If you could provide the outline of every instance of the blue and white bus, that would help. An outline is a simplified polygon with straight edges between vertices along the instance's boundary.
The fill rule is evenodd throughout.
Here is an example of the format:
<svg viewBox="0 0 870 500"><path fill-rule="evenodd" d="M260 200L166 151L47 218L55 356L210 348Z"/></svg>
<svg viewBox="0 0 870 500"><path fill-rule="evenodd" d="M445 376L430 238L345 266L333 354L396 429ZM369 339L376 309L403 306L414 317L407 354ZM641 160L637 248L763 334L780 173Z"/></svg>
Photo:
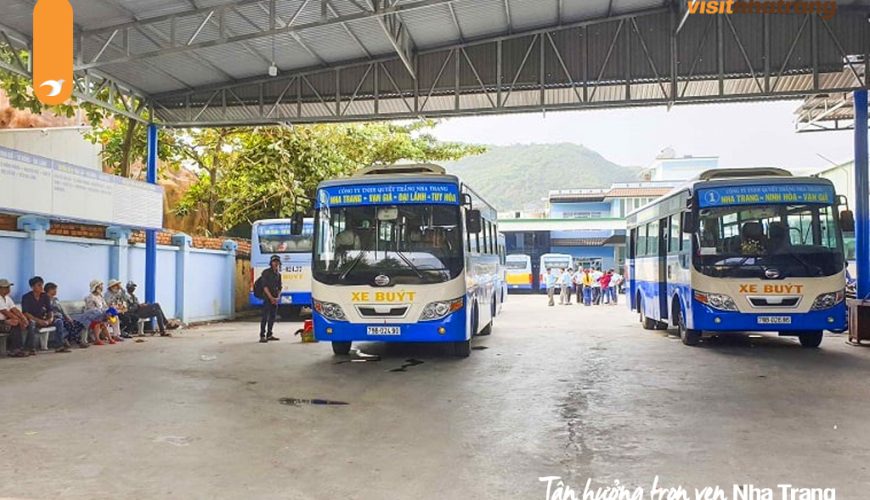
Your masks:
<svg viewBox="0 0 870 500"><path fill-rule="evenodd" d="M255 221L252 227L251 270L252 276L251 285L268 265L271 255L277 255L281 258L282 282L282 291L279 304L279 312L282 316L297 315L302 307L309 307L311 303L311 255L313 244L314 218L298 218L297 220L289 219L271 219ZM250 305L260 307L264 301L255 297L252 288L249 295Z"/></svg>
<svg viewBox="0 0 870 500"><path fill-rule="evenodd" d="M761 331L799 337L804 347L817 347L822 340L824 330L840 332L847 328L844 299L845 269L842 230L850 231L854 223L850 212L837 213L845 199L836 196L832 183L824 179L796 177L781 169L759 168L755 169L720 169L704 172L699 178L629 215L628 296L645 329L676 327L684 344L695 345L700 341L702 332Z"/></svg>
<svg viewBox="0 0 870 500"><path fill-rule="evenodd" d="M499 276L502 272L498 251L496 210L457 178L435 164L369 167L349 178L325 181L317 189L313 265L314 334L318 341L332 343L334 354L348 354L353 341L397 342L451 342L457 356L468 357L472 335L490 335L499 304Z"/></svg>

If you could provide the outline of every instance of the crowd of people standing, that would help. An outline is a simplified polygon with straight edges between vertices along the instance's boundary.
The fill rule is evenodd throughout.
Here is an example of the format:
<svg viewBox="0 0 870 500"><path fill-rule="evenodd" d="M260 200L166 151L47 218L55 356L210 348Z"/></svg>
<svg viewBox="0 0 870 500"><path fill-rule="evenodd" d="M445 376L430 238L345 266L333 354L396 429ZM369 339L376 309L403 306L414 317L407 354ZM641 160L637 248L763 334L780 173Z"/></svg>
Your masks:
<svg viewBox="0 0 870 500"><path fill-rule="evenodd" d="M617 305L619 290L624 281L624 277L611 269L605 272L589 268L573 270L572 268L548 268L544 274L549 306L554 306L556 290L559 289L559 305L571 305L572 296L576 296L576 303L588 306L604 304Z"/></svg>

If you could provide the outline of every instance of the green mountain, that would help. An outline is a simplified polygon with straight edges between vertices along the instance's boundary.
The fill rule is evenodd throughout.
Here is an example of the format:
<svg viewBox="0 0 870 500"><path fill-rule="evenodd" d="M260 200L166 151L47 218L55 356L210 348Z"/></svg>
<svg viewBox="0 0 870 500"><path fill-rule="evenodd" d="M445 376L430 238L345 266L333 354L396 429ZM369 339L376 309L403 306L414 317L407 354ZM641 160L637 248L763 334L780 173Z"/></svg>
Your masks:
<svg viewBox="0 0 870 500"><path fill-rule="evenodd" d="M477 192L500 210L543 208L548 191L560 189L603 188L614 183L636 181L639 168L618 165L606 159L596 152L578 144L566 143L550 144L532 144L504 146L490 146L486 153L443 164L449 172L458 175Z"/></svg>

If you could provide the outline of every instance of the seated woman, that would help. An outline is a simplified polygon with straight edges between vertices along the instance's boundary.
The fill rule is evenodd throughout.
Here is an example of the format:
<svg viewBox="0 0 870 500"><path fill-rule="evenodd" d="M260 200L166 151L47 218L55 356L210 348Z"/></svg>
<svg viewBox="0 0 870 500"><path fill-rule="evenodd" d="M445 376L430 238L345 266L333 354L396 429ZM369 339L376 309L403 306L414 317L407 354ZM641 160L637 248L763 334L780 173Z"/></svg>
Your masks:
<svg viewBox="0 0 870 500"><path fill-rule="evenodd" d="M81 321L88 325L88 329L93 331L95 341L94 345L104 345L103 339L112 344L117 343L109 333L107 328L106 313L108 307L103 297L103 281L96 279L90 282L90 287L91 293L85 297L85 311L81 317Z"/></svg>
<svg viewBox="0 0 870 500"><path fill-rule="evenodd" d="M106 296L106 303L109 308L114 308L117 313L117 321L110 321L109 324L113 331L113 338L117 341L122 341L124 337L130 338L129 332L131 328L131 322L134 329L136 325L136 319L130 314L128 314L128 304L126 292L121 288L121 281L115 279L109 280L108 289Z"/></svg>

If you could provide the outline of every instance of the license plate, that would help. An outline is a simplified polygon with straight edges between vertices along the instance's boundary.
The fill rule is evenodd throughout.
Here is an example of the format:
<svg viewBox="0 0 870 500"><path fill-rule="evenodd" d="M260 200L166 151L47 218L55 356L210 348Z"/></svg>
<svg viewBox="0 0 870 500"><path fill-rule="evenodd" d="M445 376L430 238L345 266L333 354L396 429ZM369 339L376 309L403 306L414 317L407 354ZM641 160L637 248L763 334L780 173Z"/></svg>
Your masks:
<svg viewBox="0 0 870 500"><path fill-rule="evenodd" d="M395 326L368 326L367 329L367 335L394 336L401 335L401 327Z"/></svg>
<svg viewBox="0 0 870 500"><path fill-rule="evenodd" d="M757 324L791 324L793 319L789 316L761 316L757 318Z"/></svg>
<svg viewBox="0 0 870 500"><path fill-rule="evenodd" d="M283 304L292 304L292 296L281 296L280 299L280 303Z"/></svg>

